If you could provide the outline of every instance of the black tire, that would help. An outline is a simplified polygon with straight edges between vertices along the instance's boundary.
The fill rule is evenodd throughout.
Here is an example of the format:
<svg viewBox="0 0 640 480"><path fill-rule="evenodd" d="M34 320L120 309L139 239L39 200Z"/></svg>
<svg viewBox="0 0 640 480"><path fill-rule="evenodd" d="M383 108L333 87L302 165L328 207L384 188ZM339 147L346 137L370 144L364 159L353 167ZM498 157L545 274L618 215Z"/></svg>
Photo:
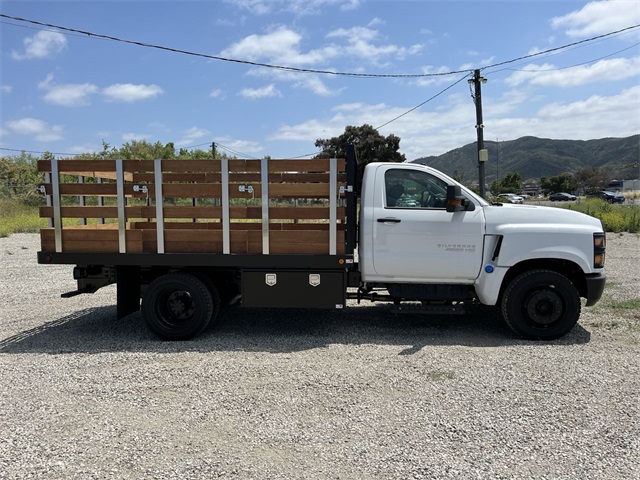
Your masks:
<svg viewBox="0 0 640 480"><path fill-rule="evenodd" d="M203 273L198 272L194 274L207 288L211 296L213 305L211 317L210 322L214 323L218 316L220 310L221 304L221 297L220 292L217 287L213 279L209 276Z"/></svg>
<svg viewBox="0 0 640 480"><path fill-rule="evenodd" d="M514 278L505 290L502 301L502 315L508 326L516 333L524 338L538 340L552 340L563 336L573 329L577 322L581 311L581 304L578 290L569 279L563 275L554 271L546 270L533 270L521 274Z"/></svg>
<svg viewBox="0 0 640 480"><path fill-rule="evenodd" d="M162 339L169 340L186 340L194 337L203 331L208 325L212 318L214 311L214 300L208 287L199 279L192 275L184 273L170 273L157 278L151 283L143 298L142 305L142 315L150 330Z"/></svg>

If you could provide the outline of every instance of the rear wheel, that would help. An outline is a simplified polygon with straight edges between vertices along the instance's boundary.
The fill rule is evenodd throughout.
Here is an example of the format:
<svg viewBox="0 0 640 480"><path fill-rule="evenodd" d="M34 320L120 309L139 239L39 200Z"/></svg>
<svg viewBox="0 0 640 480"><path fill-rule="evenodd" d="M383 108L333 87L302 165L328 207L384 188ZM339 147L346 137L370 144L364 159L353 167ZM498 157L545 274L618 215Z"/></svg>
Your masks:
<svg viewBox="0 0 640 480"><path fill-rule="evenodd" d="M160 337L167 340L184 340L194 337L203 331L211 320L218 304L217 294L215 304L212 293L205 283L193 275L182 273L169 273L153 281L145 293L142 303L142 315L151 331Z"/></svg>
<svg viewBox="0 0 640 480"><path fill-rule="evenodd" d="M512 330L522 337L530 339L552 340L563 336L573 329L579 318L581 307L580 299L577 289L569 279L563 275L554 271L546 270L535 270L519 274L510 284L505 291L502 302L502 313L506 322Z"/></svg>

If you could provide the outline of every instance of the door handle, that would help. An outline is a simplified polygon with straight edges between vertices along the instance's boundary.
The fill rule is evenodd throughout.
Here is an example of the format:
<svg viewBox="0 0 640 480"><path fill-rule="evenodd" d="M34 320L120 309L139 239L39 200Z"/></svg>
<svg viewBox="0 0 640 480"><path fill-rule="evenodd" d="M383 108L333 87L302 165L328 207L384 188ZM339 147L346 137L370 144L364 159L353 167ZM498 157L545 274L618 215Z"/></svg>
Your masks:
<svg viewBox="0 0 640 480"><path fill-rule="evenodd" d="M379 223L400 223L401 221L400 219L394 218L381 218L377 219L378 224Z"/></svg>

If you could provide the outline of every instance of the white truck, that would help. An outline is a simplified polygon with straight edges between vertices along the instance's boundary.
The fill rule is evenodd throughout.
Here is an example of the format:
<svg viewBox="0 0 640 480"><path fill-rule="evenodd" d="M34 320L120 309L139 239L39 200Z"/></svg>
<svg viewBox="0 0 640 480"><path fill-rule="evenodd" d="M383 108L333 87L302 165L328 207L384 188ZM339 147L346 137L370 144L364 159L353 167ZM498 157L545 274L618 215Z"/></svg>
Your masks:
<svg viewBox="0 0 640 480"><path fill-rule="evenodd" d="M217 317L220 305L235 304L245 307L346 308L347 299L387 302L395 311L456 314L475 304L498 307L510 329L523 338L549 340L568 334L579 319L583 296L587 307L598 302L604 289L605 234L600 220L571 210L531 205L491 204L448 176L428 166L406 163L370 163L359 186L355 150L349 147L346 160L257 160L252 174L249 161L213 160L207 164L187 161L74 160L44 161L38 165L47 178L41 189L48 199L40 214L50 219L50 227L42 230L42 247L37 260L44 264L73 264L78 289L63 296L91 293L108 284L117 283L118 318L139 310L150 329L164 340L188 339L200 333ZM63 227L63 218L83 218L83 226ZM83 199L77 207L65 206L65 195ZM78 182L67 184L70 174L78 175ZM102 220L97 224L85 221L87 217ZM293 206L294 199L307 199Z"/></svg>

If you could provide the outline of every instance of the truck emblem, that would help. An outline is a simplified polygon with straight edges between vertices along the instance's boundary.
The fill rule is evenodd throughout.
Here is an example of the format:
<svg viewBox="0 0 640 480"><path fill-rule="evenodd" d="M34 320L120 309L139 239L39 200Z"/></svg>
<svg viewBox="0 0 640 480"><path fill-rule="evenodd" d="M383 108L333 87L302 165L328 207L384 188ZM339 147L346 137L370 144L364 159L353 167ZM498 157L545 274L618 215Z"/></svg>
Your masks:
<svg viewBox="0 0 640 480"><path fill-rule="evenodd" d="M271 273L267 274L265 274L265 281L266 285L271 286L275 286L277 282L277 274Z"/></svg>
<svg viewBox="0 0 640 480"><path fill-rule="evenodd" d="M320 285L320 275L318 274L310 274L309 277L309 283L312 287L316 287Z"/></svg>

